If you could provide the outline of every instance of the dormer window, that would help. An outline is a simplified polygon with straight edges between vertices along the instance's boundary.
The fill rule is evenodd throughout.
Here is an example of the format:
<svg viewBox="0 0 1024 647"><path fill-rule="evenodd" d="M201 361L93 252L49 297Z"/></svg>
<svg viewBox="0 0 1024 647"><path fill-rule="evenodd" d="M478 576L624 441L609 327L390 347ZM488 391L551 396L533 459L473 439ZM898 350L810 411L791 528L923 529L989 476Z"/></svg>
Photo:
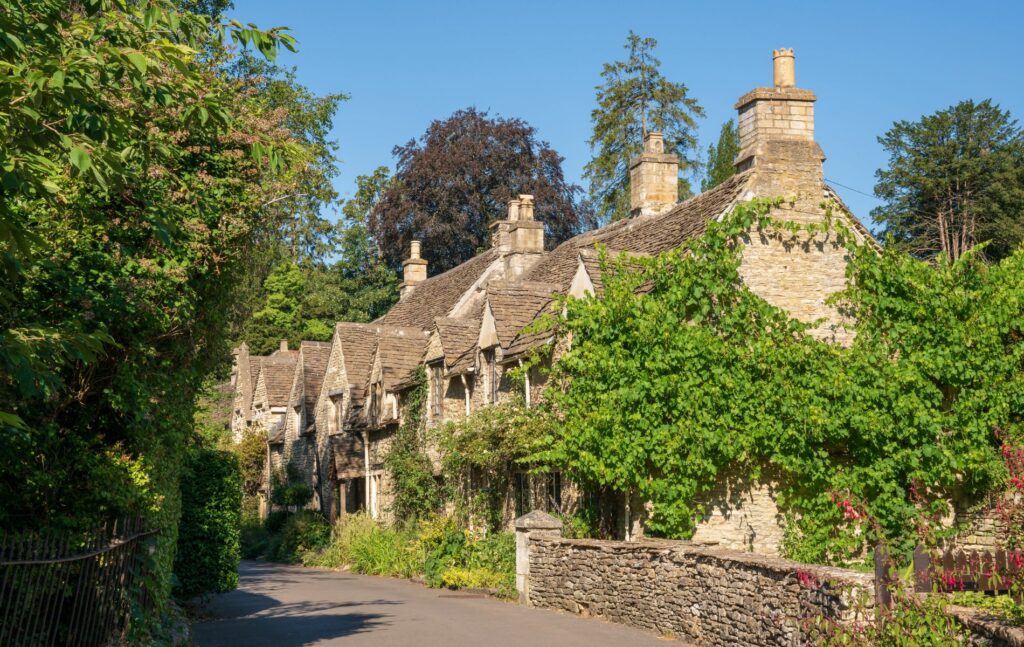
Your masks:
<svg viewBox="0 0 1024 647"><path fill-rule="evenodd" d="M443 413L443 385L442 364L439 362L430 366L431 409L432 416L434 420L441 420Z"/></svg>

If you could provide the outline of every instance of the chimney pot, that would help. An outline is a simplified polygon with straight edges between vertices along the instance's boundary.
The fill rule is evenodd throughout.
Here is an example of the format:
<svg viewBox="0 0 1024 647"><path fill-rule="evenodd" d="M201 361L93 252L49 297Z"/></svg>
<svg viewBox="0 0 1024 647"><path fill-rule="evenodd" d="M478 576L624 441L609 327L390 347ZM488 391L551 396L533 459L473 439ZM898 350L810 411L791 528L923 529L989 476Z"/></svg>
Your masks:
<svg viewBox="0 0 1024 647"><path fill-rule="evenodd" d="M780 48L773 51L773 73L775 87L795 87L795 56L793 48Z"/></svg>
<svg viewBox="0 0 1024 647"><path fill-rule="evenodd" d="M534 220L534 197L530 194L519 194L519 220Z"/></svg>
<svg viewBox="0 0 1024 647"><path fill-rule="evenodd" d="M508 207L507 220L512 221L520 220L520 212L521 202L518 198L513 198L508 201Z"/></svg>
<svg viewBox="0 0 1024 647"><path fill-rule="evenodd" d="M421 241L417 240L412 240L410 246L410 259L419 259L421 252Z"/></svg>
<svg viewBox="0 0 1024 647"><path fill-rule="evenodd" d="M651 153L660 154L664 153L664 142L663 133L656 131L651 131L644 134L644 153Z"/></svg>

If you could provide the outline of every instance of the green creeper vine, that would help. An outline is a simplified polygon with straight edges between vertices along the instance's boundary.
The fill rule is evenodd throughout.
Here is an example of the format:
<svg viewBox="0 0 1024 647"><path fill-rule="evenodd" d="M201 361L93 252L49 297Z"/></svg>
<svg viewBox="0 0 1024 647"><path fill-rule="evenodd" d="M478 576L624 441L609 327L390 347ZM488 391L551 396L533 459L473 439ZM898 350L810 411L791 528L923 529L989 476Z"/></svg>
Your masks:
<svg viewBox="0 0 1024 647"><path fill-rule="evenodd" d="M394 498L391 509L395 519L405 522L425 517L439 510L441 503L440 487L435 479L432 463L425 450L425 422L424 413L426 409L427 387L425 368L421 365L416 368L413 387L409 389L403 407L402 423L396 432L384 460L384 466L390 476Z"/></svg>
<svg viewBox="0 0 1024 647"><path fill-rule="evenodd" d="M807 561L845 561L861 554L865 544L884 538L895 552L908 550L917 540L917 519L948 514L954 502L969 501L1000 486L1007 478L993 430L1019 435L1024 405L1024 250L991 267L971 253L955 263L930 263L861 243L832 222L812 227L780 222L768 216L778 201L757 201L739 206L723 221L710 223L705 235L652 258L602 256L604 296L569 300L558 329L573 345L557 362L545 402L551 424L534 459L557 467L586 488L608 488L653 502L648 529L669 537L689 537L705 509L706 495L728 474L777 482L779 505L789 521L784 550L792 557ZM816 339L811 329L747 290L739 275L743 241L752 229L771 237L828 237L846 247L848 288L832 301L855 321L856 340L845 348ZM862 503L878 525L870 528L843 501Z"/></svg>

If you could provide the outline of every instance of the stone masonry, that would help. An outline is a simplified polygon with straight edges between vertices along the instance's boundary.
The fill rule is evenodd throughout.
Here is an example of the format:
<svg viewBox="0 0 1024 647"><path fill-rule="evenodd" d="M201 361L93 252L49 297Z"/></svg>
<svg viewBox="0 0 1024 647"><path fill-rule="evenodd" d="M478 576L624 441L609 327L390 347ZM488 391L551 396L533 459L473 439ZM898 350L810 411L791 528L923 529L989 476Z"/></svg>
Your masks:
<svg viewBox="0 0 1024 647"><path fill-rule="evenodd" d="M704 645L752 646L803 645L806 637L802 626L816 618L827 618L843 622L856 619L859 612L869 612L873 602L874 576L832 567L805 565L779 558L682 541L652 541L630 542L560 538L557 528L528 537L528 601L532 606L553 608L588 616L595 616Z"/></svg>

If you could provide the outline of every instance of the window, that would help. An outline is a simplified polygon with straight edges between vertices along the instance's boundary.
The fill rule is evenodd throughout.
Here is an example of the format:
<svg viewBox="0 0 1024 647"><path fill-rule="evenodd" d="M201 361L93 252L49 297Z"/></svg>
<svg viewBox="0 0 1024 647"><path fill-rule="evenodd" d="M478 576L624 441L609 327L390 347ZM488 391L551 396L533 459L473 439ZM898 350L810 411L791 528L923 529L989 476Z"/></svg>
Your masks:
<svg viewBox="0 0 1024 647"><path fill-rule="evenodd" d="M519 517L530 511L530 483L529 476L523 472L516 472L514 476L513 488L514 508L515 517Z"/></svg>
<svg viewBox="0 0 1024 647"><path fill-rule="evenodd" d="M443 412L443 388L442 365L439 363L431 366L431 394L432 400L431 404L432 410L432 415L435 420L439 420L442 416Z"/></svg>
<svg viewBox="0 0 1024 647"><path fill-rule="evenodd" d="M489 402L494 405L498 400L498 378L497 371L496 352L494 349L484 350L484 361L488 376Z"/></svg>
<svg viewBox="0 0 1024 647"><path fill-rule="evenodd" d="M555 512L561 514L562 496L562 491L561 476L560 472L552 472L547 475L546 499L544 507L548 512Z"/></svg>

